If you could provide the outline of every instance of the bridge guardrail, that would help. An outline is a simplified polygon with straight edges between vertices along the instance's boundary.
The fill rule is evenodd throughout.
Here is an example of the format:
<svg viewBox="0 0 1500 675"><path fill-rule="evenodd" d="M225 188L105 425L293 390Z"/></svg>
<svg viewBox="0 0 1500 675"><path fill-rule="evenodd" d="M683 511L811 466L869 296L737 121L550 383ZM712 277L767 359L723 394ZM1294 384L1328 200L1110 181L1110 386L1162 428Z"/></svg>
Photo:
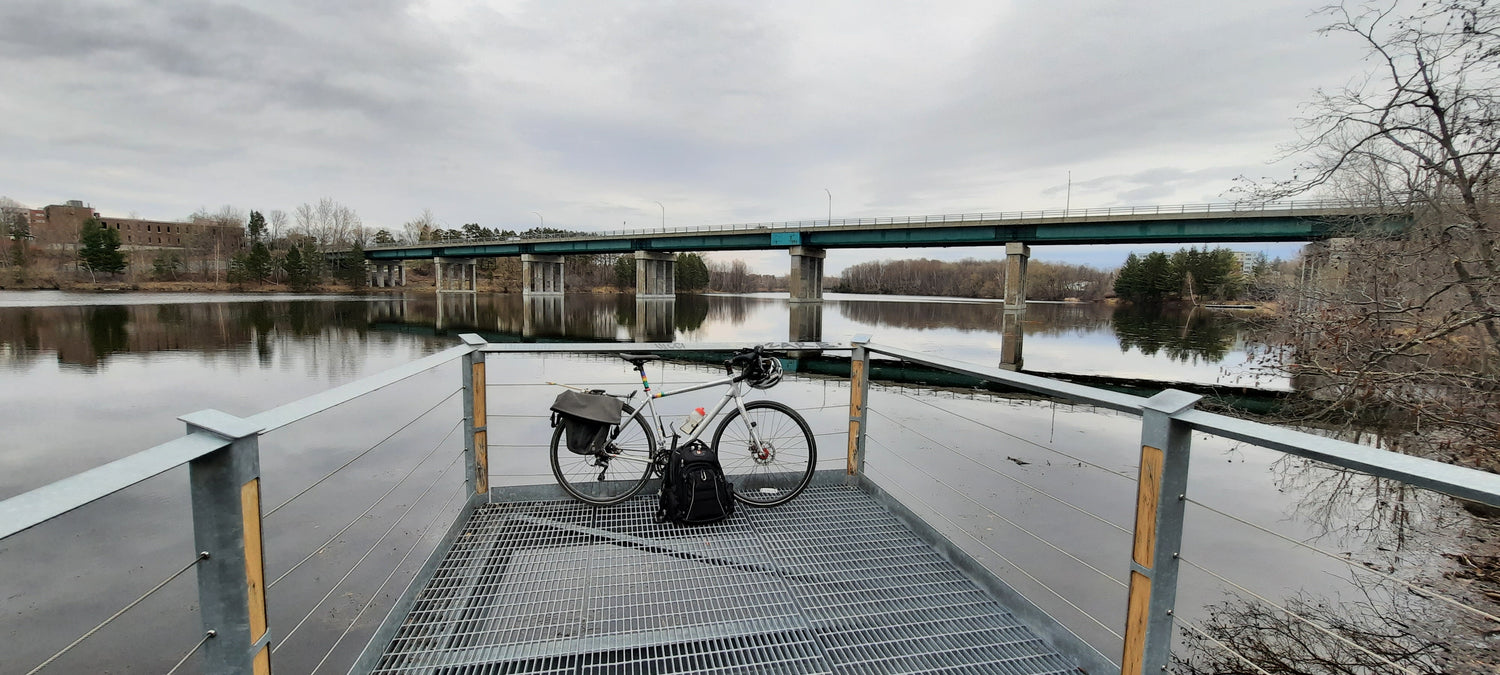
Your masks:
<svg viewBox="0 0 1500 675"><path fill-rule="evenodd" d="M1297 200L1292 201L1257 203L1239 202L1051 209L1019 211L919 215L886 217L779 221L657 228L633 228L603 231L590 234L586 238L613 238L646 235L661 235L768 230L800 230L887 225L922 225L990 221L1025 221L1049 219L1064 222L1076 218L1080 219L1117 216L1206 215L1227 213L1268 214L1331 211L1350 212L1364 210L1379 212L1393 209L1390 205L1339 200ZM371 244L366 250L403 248L420 244L446 245L500 244L542 241L566 241L580 237L559 237L546 239L494 238L470 238L391 244Z"/></svg>

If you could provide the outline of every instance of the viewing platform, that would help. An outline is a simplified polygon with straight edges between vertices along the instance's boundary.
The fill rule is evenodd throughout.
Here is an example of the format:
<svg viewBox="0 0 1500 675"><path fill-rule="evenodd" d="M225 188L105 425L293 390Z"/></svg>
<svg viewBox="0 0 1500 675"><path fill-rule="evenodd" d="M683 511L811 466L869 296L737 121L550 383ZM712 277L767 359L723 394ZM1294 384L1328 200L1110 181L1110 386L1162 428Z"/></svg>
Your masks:
<svg viewBox="0 0 1500 675"><path fill-rule="evenodd" d="M24 532L185 464L193 530L192 547L158 552L166 563L101 560L91 573L109 577L139 597L92 626L70 626L44 662L16 663L0 655L5 672L60 672L104 630L134 630L135 640L181 656L169 671L260 675L273 672L425 673L1115 673L1139 675L1167 670L1183 635L1249 664L1249 656L1217 639L1198 607L1177 602L1184 571L1211 579L1301 621L1316 622L1256 591L1236 557L1209 559L1218 549L1256 544L1219 535L1229 522L1408 588L1454 612L1496 618L1472 605L1231 514L1233 506L1193 492L1188 469L1194 445L1222 439L1499 507L1500 476L1195 409L1198 396L1170 389L1147 399L881 344L862 336L844 344L809 342L766 345L779 353L848 355L847 375L789 376L766 394L805 415L819 446L812 485L792 501L768 510L741 506L729 520L705 527L655 523L654 489L607 508L567 500L540 459L554 374L585 374L604 383L621 352L660 354L662 372L695 377L742 345L669 343L499 344L465 334L462 345L244 418L209 409L183 416L185 436L0 502L0 572L11 554L32 544ZM950 396L925 398L871 381L873 374L913 364L978 378L988 389L1025 393L1012 408ZM1069 445L1024 436L1003 415L1036 415L1046 400L1091 408L1099 428L1071 429L1054 421L1051 433L1081 440ZM374 469L361 490L336 487L349 469L390 442L407 470ZM145 621L114 622L171 593L196 576L196 593ZM1066 472L1021 472L1023 450L1049 453ZM273 452L296 459L288 476L262 476L262 457ZM303 519L270 518L319 491L327 496ZM1065 492L1082 474L1099 475L1113 488ZM161 526L102 514L112 533ZM167 614L188 614L202 629L168 630ZM1214 520L1209 527L1186 527L1189 511ZM355 539L362 523L384 532ZM371 408L355 418L338 417L359 405ZM1187 533L1209 540L1195 548Z"/></svg>

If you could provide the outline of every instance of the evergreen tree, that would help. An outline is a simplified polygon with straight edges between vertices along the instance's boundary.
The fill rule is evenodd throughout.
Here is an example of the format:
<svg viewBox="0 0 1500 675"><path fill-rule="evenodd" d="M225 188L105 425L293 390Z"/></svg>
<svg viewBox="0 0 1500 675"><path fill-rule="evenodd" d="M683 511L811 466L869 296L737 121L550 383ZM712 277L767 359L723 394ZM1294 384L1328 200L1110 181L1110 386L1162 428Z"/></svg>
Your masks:
<svg viewBox="0 0 1500 675"><path fill-rule="evenodd" d="M634 288L636 281L636 268L637 262L632 255L622 255L616 261L614 265L616 287L622 290L630 288Z"/></svg>
<svg viewBox="0 0 1500 675"><path fill-rule="evenodd" d="M701 256L695 253L683 253L678 256L675 266L674 275L676 290L680 292L700 291L707 287L709 282L709 274L706 265Z"/></svg>
<svg viewBox="0 0 1500 675"><path fill-rule="evenodd" d="M83 222L80 232L80 246L79 257L85 268L89 270L92 278L96 272L116 274L124 271L126 264L124 256L120 249L120 238L117 231L103 226L98 219L91 217Z"/></svg>
<svg viewBox="0 0 1500 675"><path fill-rule="evenodd" d="M364 252L362 246L356 241L350 250L346 251L340 259L340 264L338 272L338 276L341 281L352 288L357 288L366 285L368 280Z"/></svg>
<svg viewBox="0 0 1500 675"><path fill-rule="evenodd" d="M249 236L252 242L259 242L264 235L267 229L266 221L263 215L258 211L251 211L249 217L247 228Z"/></svg>
<svg viewBox="0 0 1500 675"><path fill-rule="evenodd" d="M265 243L257 240L252 245L251 249L246 257L245 268L247 278L258 283L263 283L269 279L273 271L273 262L270 251Z"/></svg>
<svg viewBox="0 0 1500 675"><path fill-rule="evenodd" d="M292 246L282 260L282 266L286 274L288 284L295 290L305 290L311 286L310 273L300 246Z"/></svg>

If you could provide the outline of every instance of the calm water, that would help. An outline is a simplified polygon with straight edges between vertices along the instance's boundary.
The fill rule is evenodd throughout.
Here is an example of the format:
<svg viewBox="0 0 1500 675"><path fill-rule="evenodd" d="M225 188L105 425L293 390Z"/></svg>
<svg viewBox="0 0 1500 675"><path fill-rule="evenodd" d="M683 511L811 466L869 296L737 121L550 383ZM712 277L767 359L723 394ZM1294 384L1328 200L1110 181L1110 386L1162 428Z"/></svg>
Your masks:
<svg viewBox="0 0 1500 675"><path fill-rule="evenodd" d="M574 340L757 342L795 338L843 341L864 332L881 342L984 364L1001 359L1003 308L996 303L831 295L821 308L796 307L775 296L685 296L673 303L635 303L629 296L571 295L561 302L524 302L516 296L335 298L4 292L0 305L0 499L180 436L179 415L208 407L245 416L452 346L458 333L478 331L493 341ZM938 523L977 557L1004 568L997 551L1039 577L1017 588L1113 656L1113 637L1050 595L1056 590L1109 627L1120 625L1124 589L1036 542L1034 532L1122 580L1130 537L1048 499L1053 495L1128 529L1134 504L1134 476L1139 430L1134 418L1085 407L950 391L878 386L872 397L870 474L919 510L970 514ZM278 637L277 666L289 672L310 672L333 648L323 672L343 672L447 522L461 478L457 366L452 364L267 436L261 442L265 508L280 505L347 461L351 466L266 519L267 567L273 580L314 554L271 589L270 609ZM0 674L25 671L193 559L185 470L180 468L0 544ZM1025 370L1208 383L1250 384L1253 338L1233 316L1206 312L1166 314L1090 305L1032 304L1023 316ZM1291 536L1387 559L1415 555L1388 540L1458 518L1442 501L1413 497L1418 515L1387 523L1364 492L1329 488L1329 473L1224 442L1195 439L1193 483L1207 503ZM615 359L527 356L490 359L492 471L495 484L550 482L545 460L547 380L627 388L633 376ZM59 662L54 672L165 672L200 636L189 573ZM1202 511L1190 511L1187 554L1266 593L1342 592L1347 570ZM794 376L770 394L803 410L818 435L825 467L839 467L848 389L838 380ZM652 382L668 386L711 378L707 366L666 364L651 373ZM1221 599L1221 585L1185 573L1182 596L1198 606ZM682 414L703 401L691 398L666 410ZM978 501L1006 516L1008 523L971 507ZM352 621L350 636L332 647Z"/></svg>

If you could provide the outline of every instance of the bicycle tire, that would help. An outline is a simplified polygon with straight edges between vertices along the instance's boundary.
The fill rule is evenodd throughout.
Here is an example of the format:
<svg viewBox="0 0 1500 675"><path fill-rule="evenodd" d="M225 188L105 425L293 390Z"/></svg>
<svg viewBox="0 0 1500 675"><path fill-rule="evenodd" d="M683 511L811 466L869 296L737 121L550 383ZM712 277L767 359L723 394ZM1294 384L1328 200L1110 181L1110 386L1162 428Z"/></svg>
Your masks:
<svg viewBox="0 0 1500 675"><path fill-rule="evenodd" d="M816 446L813 434L804 418L790 407L775 401L759 400L745 404L745 412L763 443L769 444L768 452L757 452L751 439L746 421L738 409L732 410L715 431L712 443L728 480L734 483L736 500L749 506L767 508L784 504L802 492L810 482L816 466Z"/></svg>
<svg viewBox="0 0 1500 675"><path fill-rule="evenodd" d="M550 444L551 465L555 479L565 491L579 501L596 506L607 506L625 501L639 492L650 478L657 445L656 440L642 416L638 416L617 431L607 447L630 459L602 455L580 455L569 450L563 440L563 427L560 423L554 430ZM628 404L623 411L626 417L634 411ZM634 473L639 466L639 474Z"/></svg>

